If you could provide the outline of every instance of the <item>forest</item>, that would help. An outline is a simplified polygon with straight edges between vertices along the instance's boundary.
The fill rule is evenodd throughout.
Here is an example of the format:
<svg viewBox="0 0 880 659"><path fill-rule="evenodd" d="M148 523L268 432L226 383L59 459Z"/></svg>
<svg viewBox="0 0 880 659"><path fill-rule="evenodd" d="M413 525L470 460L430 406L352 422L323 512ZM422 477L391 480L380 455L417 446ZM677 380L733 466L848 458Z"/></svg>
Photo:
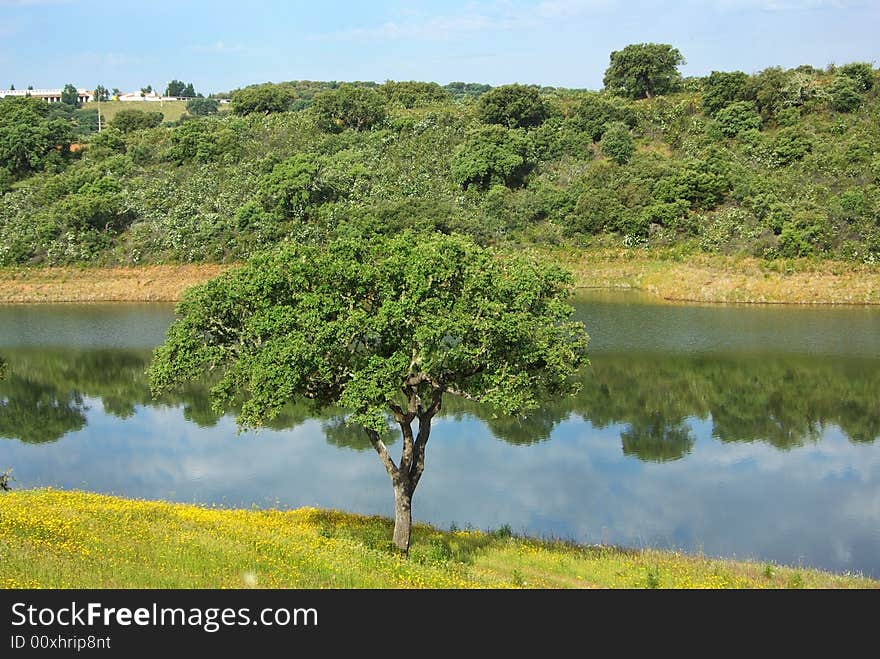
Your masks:
<svg viewBox="0 0 880 659"><path fill-rule="evenodd" d="M611 54L602 91L513 84L495 87L472 83L296 81L255 85L231 91L227 105L210 98L192 99L189 112L176 122L165 122L161 112L120 110L99 133L97 118L84 109L22 97L0 99L0 265L129 264L238 261L281 242L311 243L412 230L467 234L485 246L564 245L571 247L665 247L684 255L697 252L776 258L809 257L875 264L880 256L880 73L869 63L721 72L684 79L678 70L685 58L667 44L634 44Z"/></svg>

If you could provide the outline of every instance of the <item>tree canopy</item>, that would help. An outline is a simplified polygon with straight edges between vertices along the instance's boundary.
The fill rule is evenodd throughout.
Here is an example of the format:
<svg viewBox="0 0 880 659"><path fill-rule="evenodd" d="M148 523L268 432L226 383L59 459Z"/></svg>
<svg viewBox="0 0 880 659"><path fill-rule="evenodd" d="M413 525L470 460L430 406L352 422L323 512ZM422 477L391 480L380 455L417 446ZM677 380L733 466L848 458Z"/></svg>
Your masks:
<svg viewBox="0 0 880 659"><path fill-rule="evenodd" d="M268 114L287 110L291 105L293 98L289 90L283 86L271 84L265 84L235 90L231 97L231 107L233 112L238 115L248 115L254 113Z"/></svg>
<svg viewBox="0 0 880 659"><path fill-rule="evenodd" d="M682 79L677 67L686 62L679 50L668 44L643 43L629 45L619 51L612 51L610 58L610 65L605 73L604 82L605 88L619 95L634 99L648 98L675 91Z"/></svg>
<svg viewBox="0 0 880 659"><path fill-rule="evenodd" d="M67 105L77 107L81 105L76 87L68 82L63 88L61 96L61 102Z"/></svg>
<svg viewBox="0 0 880 659"><path fill-rule="evenodd" d="M194 116L205 116L217 113L219 109L219 103L216 99L199 97L189 99L186 106L188 113Z"/></svg>
<svg viewBox="0 0 880 659"><path fill-rule="evenodd" d="M312 108L320 129L329 132L337 132L349 128L359 131L368 129L384 120L387 114L386 105L386 97L380 92L368 87L343 84L337 89L319 93L313 98Z"/></svg>
<svg viewBox="0 0 880 659"><path fill-rule="evenodd" d="M292 245L254 258L248 265L188 291L176 310L178 315L149 370L152 391L157 395L180 384L213 374L212 398L217 409L239 408L238 423L256 427L274 418L290 401L309 400L318 405L338 405L350 412L349 421L363 425L395 488L395 544L404 551L408 550L412 496L425 467L425 449L433 419L447 393L490 404L503 414L525 413L537 407L543 398L573 393L572 373L584 361L588 338L583 324L570 319L573 310L567 302L571 277L557 267L522 256L499 256L460 235L402 233L390 238L336 241L323 247ZM390 418L400 426L404 442L399 462L394 462L381 438Z"/></svg>
<svg viewBox="0 0 880 659"><path fill-rule="evenodd" d="M480 96L477 107L478 117L486 124L498 124L510 128L523 128L539 126L549 117L549 109L540 94L537 88L518 84L512 84L494 88Z"/></svg>

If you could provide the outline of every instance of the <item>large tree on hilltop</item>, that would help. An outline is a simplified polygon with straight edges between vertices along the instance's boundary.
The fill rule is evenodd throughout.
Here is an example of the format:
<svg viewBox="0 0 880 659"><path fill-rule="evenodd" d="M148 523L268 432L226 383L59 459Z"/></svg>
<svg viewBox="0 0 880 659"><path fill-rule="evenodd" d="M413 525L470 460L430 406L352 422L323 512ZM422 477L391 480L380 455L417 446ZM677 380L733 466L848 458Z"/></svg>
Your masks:
<svg viewBox="0 0 880 659"><path fill-rule="evenodd" d="M395 506L394 544L402 551L409 551L412 497L422 475L432 422L447 394L488 403L503 414L525 413L547 396L569 394L574 386L569 376L584 362L588 337L582 324L571 320L572 309L568 303L569 276L557 267L522 256L498 256L461 236L404 234L371 242L344 240L321 247L293 245L254 258L249 264L187 292L177 309L178 316L148 370L154 395L212 372L217 379L211 393L217 409L241 409L238 420L242 426L258 426L274 418L290 401L310 399L319 405L335 404L350 411L349 421L361 424L393 483ZM403 438L401 456L395 462L382 439L390 421L398 426Z"/></svg>
<svg viewBox="0 0 880 659"><path fill-rule="evenodd" d="M610 56L610 65L605 73L604 80L605 88L619 95L634 99L649 98L676 90L682 78L677 67L686 62L679 50L668 44L643 43L629 45L620 51L613 51Z"/></svg>

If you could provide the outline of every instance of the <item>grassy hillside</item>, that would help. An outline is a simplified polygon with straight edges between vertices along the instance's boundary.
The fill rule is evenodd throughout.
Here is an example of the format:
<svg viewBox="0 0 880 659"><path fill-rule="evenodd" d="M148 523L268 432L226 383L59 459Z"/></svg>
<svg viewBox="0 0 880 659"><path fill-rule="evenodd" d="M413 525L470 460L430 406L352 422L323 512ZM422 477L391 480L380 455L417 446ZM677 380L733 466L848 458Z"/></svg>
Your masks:
<svg viewBox="0 0 880 659"><path fill-rule="evenodd" d="M488 533L477 531L443 531L423 525L415 526L410 558L406 559L388 549L392 522L383 518L312 509L285 511L227 510L127 499L77 492L34 490L0 494L0 587L103 588L213 588L217 587L370 588L646 588L875 588L880 583L866 579L758 563L726 561L652 550L627 550L604 546L583 546L513 537L507 528Z"/></svg>
<svg viewBox="0 0 880 659"><path fill-rule="evenodd" d="M338 235L366 236L409 229L464 232L489 245L560 245L570 248L675 250L679 260L700 253L767 259L833 259L876 269L880 259L880 81L869 64L827 68L768 69L753 75L721 74L686 80L680 91L651 99L627 100L604 92L526 87L529 117L513 117L523 106L476 85L467 93L421 82L350 86L313 83L255 87L233 93L232 113L131 132L103 131L76 155L57 149L0 167L0 264L125 264L235 261L284 240L319 241ZM0 103L0 124L18 121L22 109L6 100Z"/></svg>
<svg viewBox="0 0 880 659"><path fill-rule="evenodd" d="M118 101L108 101L100 103L93 102L83 104L83 110L100 110L103 118L107 122L111 121L118 111L124 109L163 113L163 120L167 122L177 122L186 111L186 101L169 101L165 102L131 101L126 102Z"/></svg>

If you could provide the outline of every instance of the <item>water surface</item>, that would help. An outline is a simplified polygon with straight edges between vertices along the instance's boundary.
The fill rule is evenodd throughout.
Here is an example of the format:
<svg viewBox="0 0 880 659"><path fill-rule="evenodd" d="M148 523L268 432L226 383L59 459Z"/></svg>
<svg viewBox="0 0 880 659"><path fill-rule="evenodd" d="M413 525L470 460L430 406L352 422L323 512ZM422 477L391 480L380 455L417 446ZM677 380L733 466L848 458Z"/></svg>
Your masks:
<svg viewBox="0 0 880 659"><path fill-rule="evenodd" d="M591 332L591 365L582 372L582 391L573 399L551 401L525 421L494 417L489 409L450 399L432 434L425 472L414 500L415 517L443 526L491 528L508 523L515 531L582 541L661 547L880 575L880 310L868 308L805 308L654 304L629 293L579 295L576 311ZM9 363L10 376L0 384L0 468L14 467L18 487L45 486L78 488L137 497L236 506L316 506L390 515L393 511L390 485L362 430L344 425L339 410L316 411L292 405L270 430L238 433L233 416L212 413L204 387L196 385L159 401L151 400L143 372L174 314L171 305L0 306L0 353Z"/></svg>

